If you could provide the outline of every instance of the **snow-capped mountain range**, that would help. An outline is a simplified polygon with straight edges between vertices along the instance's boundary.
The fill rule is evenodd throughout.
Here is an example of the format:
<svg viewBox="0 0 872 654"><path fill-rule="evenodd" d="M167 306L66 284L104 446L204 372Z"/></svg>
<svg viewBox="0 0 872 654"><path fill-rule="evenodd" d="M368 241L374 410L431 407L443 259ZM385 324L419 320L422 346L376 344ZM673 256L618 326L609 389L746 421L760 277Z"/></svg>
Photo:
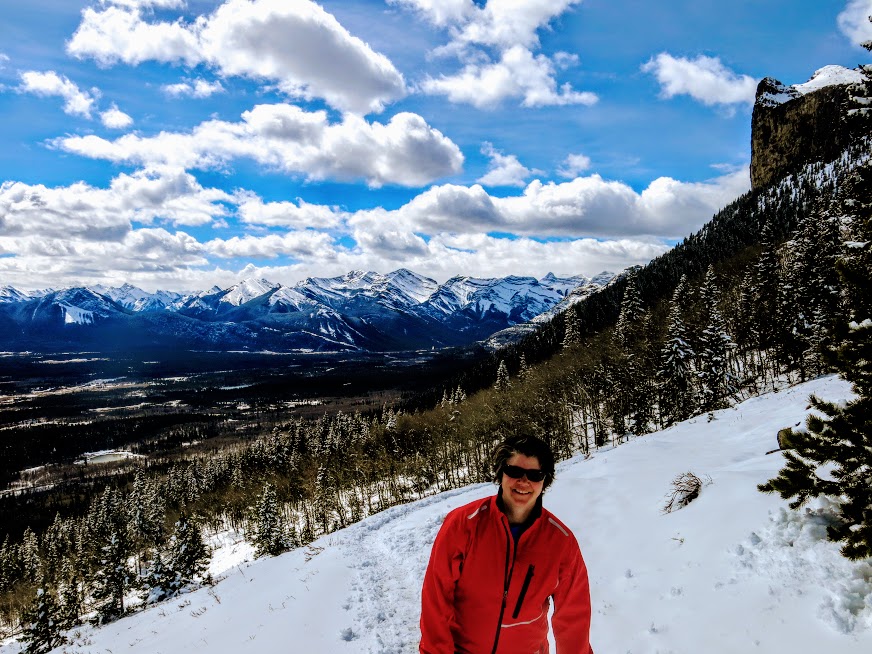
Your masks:
<svg viewBox="0 0 872 654"><path fill-rule="evenodd" d="M548 320L557 308L598 290L615 276L607 271L589 279L581 275L560 277L550 273L539 280L531 277L480 278L457 276L442 284L403 268L387 274L355 271L334 278L309 278L290 286L250 277L227 289L217 287L190 294L167 291L148 292L126 283L119 287L93 286L31 292L0 286L0 333L10 346L36 349L85 345L98 348L172 346L209 347L213 349L290 350L372 350L417 349L471 344L515 325Z"/></svg>

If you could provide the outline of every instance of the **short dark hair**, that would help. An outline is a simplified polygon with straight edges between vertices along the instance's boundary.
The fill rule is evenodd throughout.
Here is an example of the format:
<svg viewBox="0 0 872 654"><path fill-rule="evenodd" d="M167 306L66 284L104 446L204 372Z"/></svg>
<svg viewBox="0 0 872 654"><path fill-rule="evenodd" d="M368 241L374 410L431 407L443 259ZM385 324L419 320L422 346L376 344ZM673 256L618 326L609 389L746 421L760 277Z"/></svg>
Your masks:
<svg viewBox="0 0 872 654"><path fill-rule="evenodd" d="M554 479L555 471L555 457L552 449L549 444L540 438L532 435L516 435L507 438L495 447L491 456L491 463L494 483L500 484L502 480L503 468L511 457L516 454L520 454L538 459L541 469L546 473L544 481L543 490L548 488Z"/></svg>

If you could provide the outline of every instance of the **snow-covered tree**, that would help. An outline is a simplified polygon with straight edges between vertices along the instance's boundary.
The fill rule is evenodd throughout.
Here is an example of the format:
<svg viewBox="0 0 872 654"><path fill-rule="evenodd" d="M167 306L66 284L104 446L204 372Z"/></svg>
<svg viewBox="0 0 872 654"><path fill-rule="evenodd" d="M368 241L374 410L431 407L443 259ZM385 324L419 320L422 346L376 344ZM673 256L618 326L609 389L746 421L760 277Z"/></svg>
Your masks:
<svg viewBox="0 0 872 654"><path fill-rule="evenodd" d="M496 381L494 387L498 392L505 392L511 387L511 383L507 367L505 361L501 360L498 367Z"/></svg>
<svg viewBox="0 0 872 654"><path fill-rule="evenodd" d="M112 620L122 615L124 611L124 598L134 578L128 563L131 552L125 535L120 532L115 532L109 535L108 541L101 547L96 569L92 578L93 598L97 603L98 621L102 623Z"/></svg>
<svg viewBox="0 0 872 654"><path fill-rule="evenodd" d="M266 482L261 496L255 509L255 531L253 541L256 556L277 555L287 550L289 546L288 537L283 518L280 512L275 487L271 484Z"/></svg>
<svg viewBox="0 0 872 654"><path fill-rule="evenodd" d="M728 356L734 345L726 330L726 324L720 309L721 295L713 267L709 266L701 292L702 309L705 320L705 326L700 338L699 367L698 373L700 382L700 409L705 412L727 407L727 399L733 390L730 379Z"/></svg>
<svg viewBox="0 0 872 654"><path fill-rule="evenodd" d="M44 581L37 589L35 598L31 607L24 616L24 626L22 638L27 644L24 654L44 654L66 642L58 618L58 607L51 591Z"/></svg>
<svg viewBox="0 0 872 654"><path fill-rule="evenodd" d="M203 539L202 531L198 523L191 517L183 512L174 525L173 531L168 544L168 559L167 566L175 576L175 582L180 589L197 581L205 576L210 557L210 551Z"/></svg>
<svg viewBox="0 0 872 654"><path fill-rule="evenodd" d="M841 376L852 384L856 398L842 406L812 397L810 404L824 416L810 415L806 423L807 431L794 432L790 437L792 449L785 452L786 464L777 477L758 487L762 492L777 492L785 499L792 499L791 508L798 508L811 498L823 495L833 498L839 506L836 523L827 528L829 539L842 543L841 551L847 558L860 559L872 556L872 414L872 286L869 281L872 264L872 164L867 164L855 172L849 183L844 205L851 223L852 239L848 244L848 255L839 262L839 271L844 282L848 313L837 334L838 346L834 364ZM818 469L827 463L834 466L827 478L817 475Z"/></svg>
<svg viewBox="0 0 872 654"><path fill-rule="evenodd" d="M660 409L661 423L666 426L690 418L695 409L693 374L693 363L695 354L690 344L683 318L684 302L687 290L687 278L683 275L672 296L666 340L661 351L661 364L657 374L660 389Z"/></svg>
<svg viewBox="0 0 872 654"><path fill-rule="evenodd" d="M579 322L577 313L573 307L569 307L563 314L565 319L564 337L562 343L563 349L566 349L580 342L581 338Z"/></svg>

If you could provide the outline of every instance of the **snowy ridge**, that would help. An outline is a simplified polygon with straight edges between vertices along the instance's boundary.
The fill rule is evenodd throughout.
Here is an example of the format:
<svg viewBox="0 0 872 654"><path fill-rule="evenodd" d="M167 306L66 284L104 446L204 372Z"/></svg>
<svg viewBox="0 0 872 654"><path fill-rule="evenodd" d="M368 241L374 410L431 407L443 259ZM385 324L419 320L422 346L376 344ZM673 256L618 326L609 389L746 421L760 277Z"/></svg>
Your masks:
<svg viewBox="0 0 872 654"><path fill-rule="evenodd" d="M831 514L825 501L796 513L777 497L758 493L756 485L772 477L784 462L781 454L765 454L776 446L776 430L803 422L809 394L836 401L850 397L849 385L832 376L750 400L707 417L700 416L665 430L558 464L556 481L545 497L545 503L578 537L589 571L593 607L592 644L597 652L698 652L729 654L743 651L858 654L872 650L872 562L850 562L840 556L837 545L825 541L825 526ZM293 650L313 654L416 654L421 583L433 540L446 513L454 508L494 492L492 484L478 484L391 508L280 557L247 561L251 548L224 535L211 567L219 583L100 627L80 627L65 652L191 653L222 654L256 651L260 654L284 654L293 641ZM688 470L711 481L691 504L671 514L661 513L672 479ZM10 641L0 647L0 654L17 654L22 646Z"/></svg>
<svg viewBox="0 0 872 654"><path fill-rule="evenodd" d="M782 104L830 86L858 84L864 82L865 77L862 71L858 69L850 69L837 65L828 65L815 71L809 81L801 84L785 85L772 78L767 77L762 82L756 100L757 104L770 107Z"/></svg>

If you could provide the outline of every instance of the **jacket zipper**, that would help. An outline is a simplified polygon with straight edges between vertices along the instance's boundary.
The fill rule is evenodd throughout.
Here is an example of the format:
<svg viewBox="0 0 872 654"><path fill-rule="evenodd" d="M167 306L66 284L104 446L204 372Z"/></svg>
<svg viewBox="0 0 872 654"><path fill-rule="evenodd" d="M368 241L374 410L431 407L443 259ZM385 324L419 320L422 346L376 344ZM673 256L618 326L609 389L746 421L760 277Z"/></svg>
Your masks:
<svg viewBox="0 0 872 654"><path fill-rule="evenodd" d="M527 591L533 576L534 570L534 565L530 564L524 580L520 594L512 615L513 620L517 618L519 614Z"/></svg>
<svg viewBox="0 0 872 654"><path fill-rule="evenodd" d="M500 636L503 616L505 611L510 583L514 565L514 553L512 549L512 537L510 532L504 523L504 529L507 537L506 548L506 558L504 582L504 591L498 620L496 628L496 633L493 647L492 654L496 654Z"/></svg>

